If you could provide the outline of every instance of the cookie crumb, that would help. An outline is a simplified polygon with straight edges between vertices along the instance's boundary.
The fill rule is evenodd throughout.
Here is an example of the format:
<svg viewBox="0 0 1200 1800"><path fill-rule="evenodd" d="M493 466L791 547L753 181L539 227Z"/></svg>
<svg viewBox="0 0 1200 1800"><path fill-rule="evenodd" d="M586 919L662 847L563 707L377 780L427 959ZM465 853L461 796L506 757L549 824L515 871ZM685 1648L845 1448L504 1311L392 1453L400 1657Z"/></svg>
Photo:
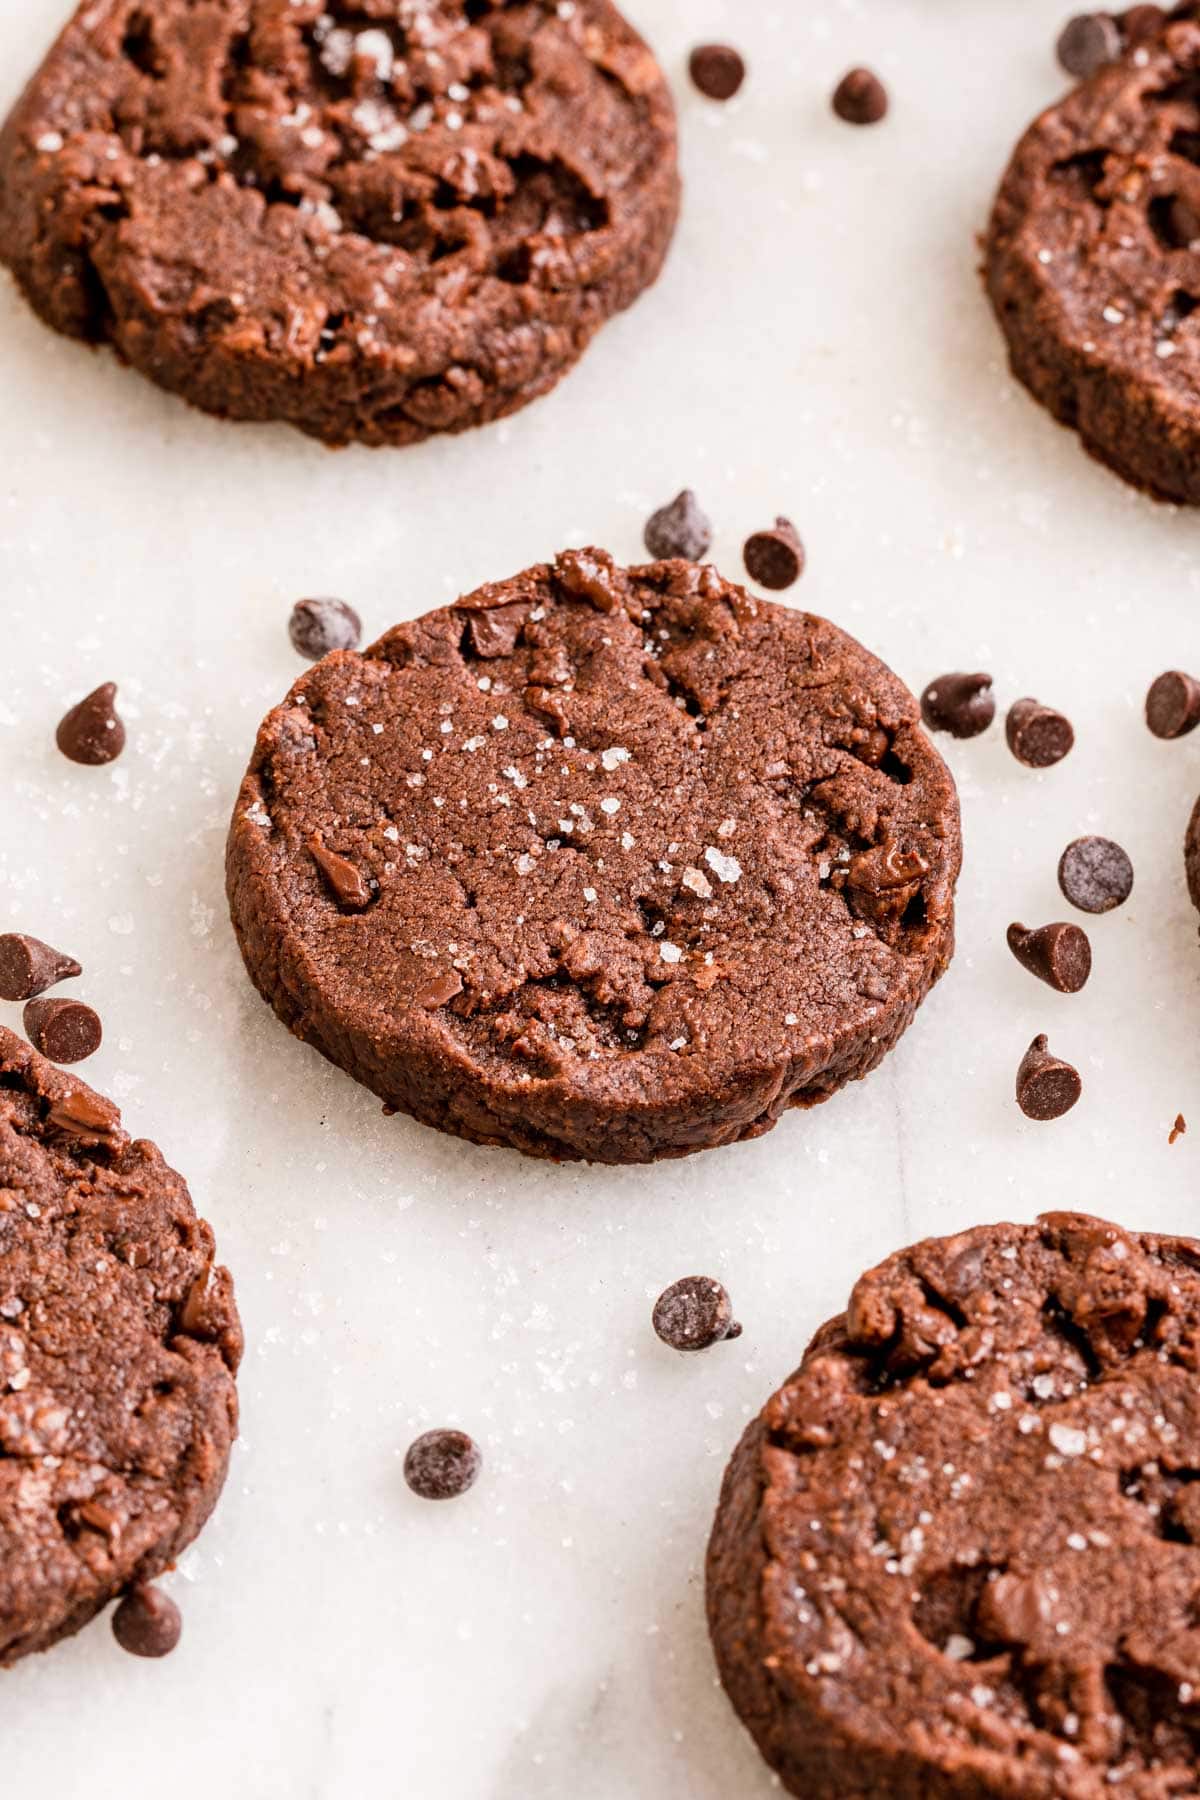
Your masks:
<svg viewBox="0 0 1200 1800"><path fill-rule="evenodd" d="M1179 1112L1168 1136L1168 1142L1171 1147L1187 1132L1187 1123L1183 1115Z"/></svg>

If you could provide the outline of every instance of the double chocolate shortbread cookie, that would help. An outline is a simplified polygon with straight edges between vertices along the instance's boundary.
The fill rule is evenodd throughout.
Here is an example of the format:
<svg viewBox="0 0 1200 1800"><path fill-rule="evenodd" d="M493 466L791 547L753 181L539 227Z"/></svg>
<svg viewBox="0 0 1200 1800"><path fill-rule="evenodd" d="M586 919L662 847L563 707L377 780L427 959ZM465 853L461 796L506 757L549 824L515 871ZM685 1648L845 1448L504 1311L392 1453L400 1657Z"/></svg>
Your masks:
<svg viewBox="0 0 1200 1800"><path fill-rule="evenodd" d="M819 1331L802 1363L747 1431L726 1475L708 1558L708 1616L722 1678L736 1708L788 1791L812 1800L1100 1800L1115 1792L1142 1800L1195 1794L1200 1740L1200 1404L1200 1242L1130 1232L1075 1214L1050 1214L1031 1227L1001 1225L924 1243L893 1256L857 1283L846 1314Z"/></svg>
<svg viewBox="0 0 1200 1800"><path fill-rule="evenodd" d="M953 951L953 889L960 864L959 809L951 777L922 730L916 700L878 660L828 622L752 598L709 568L674 560L625 571L599 550L573 551L391 631L365 653L334 652L302 677L264 724L234 813L227 863L232 918L253 981L290 1028L398 1109L463 1137L551 1157L639 1163L765 1132L788 1106L813 1104L874 1068L902 1033Z"/></svg>
<svg viewBox="0 0 1200 1800"><path fill-rule="evenodd" d="M1128 480L1162 498L1200 504L1200 316L1200 127L1200 21L1177 17L1162 33L1092 76L1036 121L1019 144L997 196L986 243L984 278L1008 343L1013 371L1060 421L1077 429L1087 449Z"/></svg>
<svg viewBox="0 0 1200 1800"><path fill-rule="evenodd" d="M148 1141L130 1142L115 1106L51 1065L9 1031L0 1029L0 1665L7 1665L76 1631L123 1591L164 1571L200 1531L222 1488L237 1421L235 1377L243 1340L228 1272L215 1265L212 1232L194 1212L185 1184Z"/></svg>
<svg viewBox="0 0 1200 1800"><path fill-rule="evenodd" d="M329 443L402 444L503 416L550 388L581 354L598 327L656 279L672 233L679 201L674 112L666 82L646 46L609 0L272 0L87 0L59 39L0 134L0 255L40 315L60 332L113 347L125 361L194 404L226 418L286 421Z"/></svg>

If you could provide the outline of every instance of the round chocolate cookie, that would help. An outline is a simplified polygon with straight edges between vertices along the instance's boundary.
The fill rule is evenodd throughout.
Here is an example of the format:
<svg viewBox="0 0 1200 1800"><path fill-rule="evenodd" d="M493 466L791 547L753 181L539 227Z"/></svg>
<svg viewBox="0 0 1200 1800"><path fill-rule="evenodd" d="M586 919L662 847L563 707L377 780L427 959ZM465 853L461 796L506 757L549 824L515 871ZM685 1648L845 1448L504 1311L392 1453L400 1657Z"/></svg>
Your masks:
<svg viewBox="0 0 1200 1800"><path fill-rule="evenodd" d="M42 318L61 332L113 348L155 382L223 418L286 421L329 443L404 444L506 415L553 386L582 353L596 329L656 279L672 233L679 204L674 111L666 83L648 48L608 0L361 0L155 0L87 0L61 35L0 134L0 255Z"/></svg>
<svg viewBox="0 0 1200 1800"><path fill-rule="evenodd" d="M1189 820L1185 841L1185 870L1189 894L1194 906L1200 911L1200 799L1198 799Z"/></svg>
<svg viewBox="0 0 1200 1800"><path fill-rule="evenodd" d="M1200 315L1200 171L1200 21L1181 18L1120 61L1105 66L1037 120L1021 140L998 193L986 242L985 283L1008 341L1013 370L1055 417L1078 430L1087 449L1133 483L1165 499L1200 504Z"/></svg>
<svg viewBox="0 0 1200 1800"><path fill-rule="evenodd" d="M738 1712L789 1792L817 1800L1103 1800L1114 1791L1144 1800L1195 1794L1200 1742L1200 1403L1200 1242L1128 1233L1083 1215L1048 1214L1034 1226L988 1226L898 1252L856 1284L847 1313L819 1331L802 1363L747 1431L727 1471L708 1556L708 1614L722 1679Z"/></svg>
<svg viewBox="0 0 1200 1800"><path fill-rule="evenodd" d="M334 652L306 673L264 724L234 813L227 860L232 921L255 985L293 1030L399 1110L464 1137L550 1157L638 1163L765 1132L788 1106L813 1104L874 1067L904 1030L953 951L953 891L961 857L957 800L951 777L921 728L918 705L900 681L859 645L825 621L753 598L709 568L674 560L623 571L601 550L572 551L390 632L365 653Z"/></svg>
<svg viewBox="0 0 1200 1800"><path fill-rule="evenodd" d="M221 1491L237 1420L235 1374L243 1342L228 1271L215 1265L212 1232L196 1217L185 1184L148 1141L130 1142L115 1106L74 1078L55 1069L15 1035L0 1028L0 1666L14 1662L76 1631L123 1591L164 1571L199 1532Z"/></svg>

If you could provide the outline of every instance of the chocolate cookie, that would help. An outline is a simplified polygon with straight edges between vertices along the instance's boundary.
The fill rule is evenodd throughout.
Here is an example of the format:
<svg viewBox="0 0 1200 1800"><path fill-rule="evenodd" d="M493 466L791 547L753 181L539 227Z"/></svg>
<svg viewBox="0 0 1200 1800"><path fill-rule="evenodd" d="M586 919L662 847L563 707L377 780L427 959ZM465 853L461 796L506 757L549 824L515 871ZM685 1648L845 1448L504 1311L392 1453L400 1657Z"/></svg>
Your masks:
<svg viewBox="0 0 1200 1800"><path fill-rule="evenodd" d="M1189 894L1194 906L1200 911L1200 799L1198 799L1189 821L1185 841L1185 870Z"/></svg>
<svg viewBox="0 0 1200 1800"><path fill-rule="evenodd" d="M35 308L58 331L113 348L158 384L225 418L286 421L329 443L404 444L506 415L553 386L582 353L596 329L656 279L673 230L679 199L674 112L666 83L649 50L609 0L361 0L156 0L87 0L64 31L0 134L0 253Z"/></svg>
<svg viewBox="0 0 1200 1800"><path fill-rule="evenodd" d="M1033 1226L988 1226L900 1251L858 1282L846 1313L819 1331L801 1366L748 1429L727 1471L708 1557L708 1616L723 1680L736 1708L788 1791L812 1800L1100 1800L1115 1791L1145 1800L1195 1794L1200 1741L1200 1405L1200 1242L1128 1233L1082 1215L1050 1214Z"/></svg>
<svg viewBox="0 0 1200 1800"><path fill-rule="evenodd" d="M1136 485L1166 499L1200 504L1200 317L1192 317L1200 303L1200 21L1181 19L1116 63L1104 66L1035 122L1020 142L998 193L986 242L985 281L1008 343L1013 370L1055 417L1078 430L1088 450Z"/></svg>
<svg viewBox="0 0 1200 1800"><path fill-rule="evenodd" d="M130 1142L115 1105L49 1064L8 1030L0 1029L0 1666L12 1663L80 1629L114 1597L164 1571L199 1532L221 1491L238 1418L234 1375L243 1343L229 1274L215 1265L212 1232L196 1217L185 1184L148 1141Z"/></svg>
<svg viewBox="0 0 1200 1800"><path fill-rule="evenodd" d="M393 630L365 653L335 652L306 673L264 724L233 816L227 882L234 926L255 985L293 1030L399 1110L470 1139L552 1157L636 1163L765 1132L788 1106L813 1104L877 1065L950 959L961 836L953 781L920 726L918 704L894 675L830 623L751 597L709 568L673 560L623 571L603 551L574 551Z"/></svg>

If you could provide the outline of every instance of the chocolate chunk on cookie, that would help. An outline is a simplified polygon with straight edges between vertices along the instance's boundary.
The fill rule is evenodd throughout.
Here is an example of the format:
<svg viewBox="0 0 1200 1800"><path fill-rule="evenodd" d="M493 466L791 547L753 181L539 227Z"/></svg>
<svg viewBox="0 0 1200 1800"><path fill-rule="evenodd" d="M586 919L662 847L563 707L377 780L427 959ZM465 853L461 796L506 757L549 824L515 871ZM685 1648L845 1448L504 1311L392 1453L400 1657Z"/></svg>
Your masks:
<svg viewBox="0 0 1200 1800"><path fill-rule="evenodd" d="M231 916L253 981L291 1029L398 1109L455 1134L551 1157L637 1163L765 1132L788 1106L813 1104L877 1065L950 959L960 840L956 792L906 687L868 652L828 622L752 597L710 568L674 560L623 570L604 551L576 550L393 630L364 653L335 653L306 673L264 724L234 813L227 857Z"/></svg>
<svg viewBox="0 0 1200 1800"><path fill-rule="evenodd" d="M98 344L194 405L226 418L285 421L329 443L403 444L504 416L551 388L579 357L598 328L657 278L679 206L675 118L668 87L649 49L609 0L386 0L354 5L345 0L87 0L61 35L0 133L0 255L41 317L58 331Z"/></svg>
<svg viewBox="0 0 1200 1800"><path fill-rule="evenodd" d="M227 1270L215 1266L212 1230L195 1215L186 1186L151 1143L127 1138L116 1106L47 1062L14 1034L0 1028L0 1667L75 1633L114 1598L166 1570L199 1532L221 1492L237 1421L235 1377L243 1339Z"/></svg>
<svg viewBox="0 0 1200 1800"><path fill-rule="evenodd" d="M900 1251L857 1283L846 1313L818 1331L801 1365L747 1431L727 1471L708 1556L708 1617L721 1675L734 1705L787 1790L808 1800L975 1800L1019 1794L1033 1800L1097 1800L1113 1791L1152 1797L1193 1793L1200 1722L1195 1596L1200 1555L1200 1417L1194 1400L1200 1348L1200 1242L1127 1232L1083 1215L1050 1214L1033 1226L988 1226Z"/></svg>
<svg viewBox="0 0 1200 1800"><path fill-rule="evenodd" d="M1120 60L1105 65L1031 125L1016 150L995 202L986 245L985 282L1007 340L1013 371L1058 420L1077 429L1087 450L1136 485L1171 501L1200 503L1200 317L1200 269L1193 246L1200 238L1200 20L1182 18Z"/></svg>

